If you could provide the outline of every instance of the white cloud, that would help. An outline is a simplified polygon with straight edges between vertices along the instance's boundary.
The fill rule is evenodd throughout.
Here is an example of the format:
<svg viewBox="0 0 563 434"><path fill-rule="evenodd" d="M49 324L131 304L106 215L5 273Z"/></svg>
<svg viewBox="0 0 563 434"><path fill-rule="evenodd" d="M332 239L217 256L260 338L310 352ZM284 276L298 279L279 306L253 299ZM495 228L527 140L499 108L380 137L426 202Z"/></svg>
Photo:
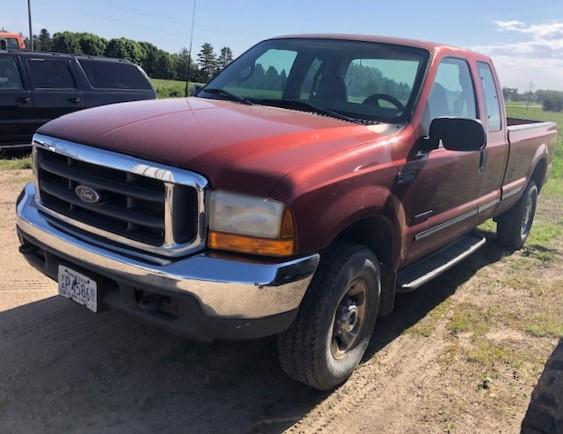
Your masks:
<svg viewBox="0 0 563 434"><path fill-rule="evenodd" d="M525 26L525 23L516 20L512 20L510 21L494 21L494 23L498 26L499 30L507 31L510 30L518 30Z"/></svg>
<svg viewBox="0 0 563 434"><path fill-rule="evenodd" d="M527 88L529 82L533 81L536 88L546 88L563 90L563 21L549 21L538 23L530 24L515 20L494 22L499 32L509 32L518 36L521 40L517 42L499 43L473 47L477 51L490 55L494 60L504 85L523 89Z"/></svg>

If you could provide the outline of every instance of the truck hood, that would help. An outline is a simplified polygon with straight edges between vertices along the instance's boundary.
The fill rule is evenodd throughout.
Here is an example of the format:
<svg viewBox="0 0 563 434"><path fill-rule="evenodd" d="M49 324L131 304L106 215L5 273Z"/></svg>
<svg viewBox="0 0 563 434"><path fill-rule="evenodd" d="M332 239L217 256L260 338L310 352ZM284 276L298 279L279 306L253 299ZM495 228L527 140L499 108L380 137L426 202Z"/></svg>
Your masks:
<svg viewBox="0 0 563 434"><path fill-rule="evenodd" d="M134 156L194 171L206 177L214 188L229 189L256 195L267 196L281 177L302 166L311 165L327 156L352 146L376 140L397 131L397 126L382 124L368 127L318 115L257 105L250 106L227 101L193 98L136 102L118 104L81 111L51 121L39 129L38 133Z"/></svg>

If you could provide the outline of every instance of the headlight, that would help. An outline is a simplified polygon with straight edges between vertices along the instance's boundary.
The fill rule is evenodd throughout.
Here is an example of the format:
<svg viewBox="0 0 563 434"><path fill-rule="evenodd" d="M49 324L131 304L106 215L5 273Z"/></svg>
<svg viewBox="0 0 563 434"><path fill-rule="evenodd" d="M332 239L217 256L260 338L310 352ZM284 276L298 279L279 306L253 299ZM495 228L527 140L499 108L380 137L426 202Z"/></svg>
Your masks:
<svg viewBox="0 0 563 434"><path fill-rule="evenodd" d="M292 212L282 203L274 200L221 191L212 191L209 197L209 235L208 244L210 248L221 250L228 250L260 255L277 256L288 256L294 253L294 222Z"/></svg>

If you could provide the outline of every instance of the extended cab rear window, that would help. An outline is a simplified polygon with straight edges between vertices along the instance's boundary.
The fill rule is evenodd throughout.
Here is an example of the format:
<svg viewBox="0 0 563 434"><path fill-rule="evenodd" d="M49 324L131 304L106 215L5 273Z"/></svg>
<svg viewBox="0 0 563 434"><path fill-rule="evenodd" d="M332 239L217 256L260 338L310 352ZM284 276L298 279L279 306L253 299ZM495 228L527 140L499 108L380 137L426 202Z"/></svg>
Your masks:
<svg viewBox="0 0 563 434"><path fill-rule="evenodd" d="M91 60L83 59L79 61L92 87L100 89L116 89L139 90L153 90L146 77L137 66L131 64L115 62Z"/></svg>
<svg viewBox="0 0 563 434"><path fill-rule="evenodd" d="M495 131L500 131L502 126L501 119L501 113L500 108L499 95L497 91L496 84L490 65L478 61L478 66L482 85L486 100L488 131L494 132Z"/></svg>

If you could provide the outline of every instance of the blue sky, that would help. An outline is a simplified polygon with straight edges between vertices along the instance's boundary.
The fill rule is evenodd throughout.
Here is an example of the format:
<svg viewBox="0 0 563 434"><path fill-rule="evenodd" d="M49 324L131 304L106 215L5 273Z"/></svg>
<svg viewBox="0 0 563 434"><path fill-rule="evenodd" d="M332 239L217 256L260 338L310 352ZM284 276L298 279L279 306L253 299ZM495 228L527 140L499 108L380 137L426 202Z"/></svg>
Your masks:
<svg viewBox="0 0 563 434"><path fill-rule="evenodd" d="M204 41L211 42L217 49L228 44L237 55L259 40L275 35L308 32L338 32L375 34L431 40L477 49L493 56L497 64L503 85L524 89L532 79L536 88L552 88L563 90L563 0L457 0L444 1L397 0L391 1L365 0L287 0L283 1L251 0L198 0L194 45L195 52ZM93 32L107 38L124 36L133 39L150 41L167 51L177 51L188 44L193 0L73 0L32 0L34 31L46 26L52 33L64 30ZM0 14L0 25L12 31L27 32L27 1L13 0L3 4Z"/></svg>

